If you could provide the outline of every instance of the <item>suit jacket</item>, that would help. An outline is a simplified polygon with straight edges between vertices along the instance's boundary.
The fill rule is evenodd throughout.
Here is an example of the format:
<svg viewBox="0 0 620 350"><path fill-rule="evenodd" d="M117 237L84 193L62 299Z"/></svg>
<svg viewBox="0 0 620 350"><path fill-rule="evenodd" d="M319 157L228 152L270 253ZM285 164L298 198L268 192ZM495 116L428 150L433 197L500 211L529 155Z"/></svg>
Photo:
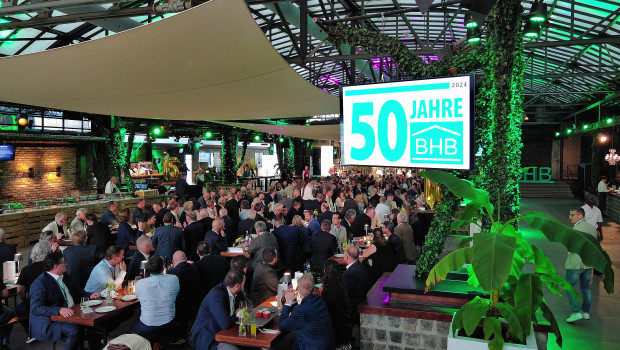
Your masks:
<svg viewBox="0 0 620 350"><path fill-rule="evenodd" d="M7 244L3 242L0 242L0 267L4 262L8 261L12 261L14 260L14 256L16 253L16 245L11 244ZM0 277L2 277L3 271L0 271Z"/></svg>
<svg viewBox="0 0 620 350"><path fill-rule="evenodd" d="M109 209L106 209L102 214L99 221L107 225L114 225L118 224L117 220L114 213Z"/></svg>
<svg viewBox="0 0 620 350"><path fill-rule="evenodd" d="M322 271L323 269L324 262L335 253L336 253L338 249L338 245L335 236L334 236L328 232L323 231L319 231L313 236L311 247L312 249L311 266L315 269Z"/></svg>
<svg viewBox="0 0 620 350"><path fill-rule="evenodd" d="M222 252L226 252L228 248L225 238L221 236L222 235L212 230L205 234L204 239L209 245L210 249L210 254L214 255L218 255Z"/></svg>
<svg viewBox="0 0 620 350"><path fill-rule="evenodd" d="M365 213L360 213L356 218L352 225L351 226L351 232L355 238L356 237L357 237L366 235L366 231L364 229L365 225L368 225L370 230L370 226L372 221L369 216Z"/></svg>
<svg viewBox="0 0 620 350"><path fill-rule="evenodd" d="M287 222L290 223L291 223L295 215L299 215L303 220L304 216L303 210L301 207L298 209L291 207L288 211L286 217Z"/></svg>
<svg viewBox="0 0 620 350"><path fill-rule="evenodd" d="M389 246L390 245L398 259L399 263L402 263L407 260L405 257L405 253L403 248L403 244L401 239L399 235L393 234L392 233L388 239Z"/></svg>
<svg viewBox="0 0 620 350"><path fill-rule="evenodd" d="M279 322L279 327L281 331L295 330L295 340L300 350L322 350L335 349L334 334L328 309L326 303L319 295L313 294L303 298L300 304L291 306L285 305L282 310Z"/></svg>
<svg viewBox="0 0 620 350"><path fill-rule="evenodd" d="M273 231L273 233L277 240L279 249L278 250L283 264L288 267L296 267L301 264L303 253L303 249L307 241L307 237L303 237L302 233L294 227L285 225L281 225Z"/></svg>
<svg viewBox="0 0 620 350"><path fill-rule="evenodd" d="M200 223L203 225L203 231L206 232L210 231L212 228L212 224L214 220L214 219L210 217L206 217L198 221Z"/></svg>
<svg viewBox="0 0 620 350"><path fill-rule="evenodd" d="M355 214L359 216L359 208L356 201L352 199L348 199L344 202L343 206L343 210L342 208L341 214L344 216L349 209L352 209L357 213Z"/></svg>
<svg viewBox="0 0 620 350"><path fill-rule="evenodd" d="M244 219L246 220L242 220L238 223L237 234L239 236L245 236L247 231L251 234L255 234L256 232L254 228L254 225L256 221L253 219Z"/></svg>
<svg viewBox="0 0 620 350"><path fill-rule="evenodd" d="M233 219L237 222L239 221L239 207L240 205L239 200L238 202L236 198L232 198L226 202L224 206L224 207L228 212L228 216Z"/></svg>
<svg viewBox="0 0 620 350"><path fill-rule="evenodd" d="M358 262L354 262L343 274L343 285L347 294L349 304L353 310L357 310L357 305L365 299L369 287L368 284L368 273L365 266Z"/></svg>
<svg viewBox="0 0 620 350"><path fill-rule="evenodd" d="M64 259L67 265L66 273L74 286L83 290L90 276L91 271L100 260L101 255L99 255L97 246L93 245L80 245L68 246L63 252Z"/></svg>
<svg viewBox="0 0 620 350"><path fill-rule="evenodd" d="M318 216L317 221L320 223L318 224L322 223L323 220L328 220L331 222L332 222L333 214L334 213L329 210L323 212Z"/></svg>
<svg viewBox="0 0 620 350"><path fill-rule="evenodd" d="M224 256L218 255L208 255L203 257L194 263L199 272L200 276L201 298L204 298L212 288L223 281L229 269L229 264Z"/></svg>
<svg viewBox="0 0 620 350"><path fill-rule="evenodd" d="M180 289L176 299L176 317L186 321L191 319L192 320L196 317L197 311L201 301L201 296L202 294L200 288L196 287L200 285L200 273L196 267L186 262L181 262L175 267L170 269L167 273L175 275L178 277Z"/></svg>
<svg viewBox="0 0 620 350"><path fill-rule="evenodd" d="M194 261L198 260L198 255L196 251L198 243L203 240L205 234L204 227L201 223L197 222L192 222L185 227L183 234L186 246L186 250L185 251L189 260Z"/></svg>
<svg viewBox="0 0 620 350"><path fill-rule="evenodd" d="M129 265L127 266L125 278L124 280L127 281L135 280L136 276L140 275L140 266L142 261L144 260L148 260L148 258L145 258L143 254L138 251L132 255ZM152 254L149 254L149 258L150 256Z"/></svg>
<svg viewBox="0 0 620 350"><path fill-rule="evenodd" d="M109 227L104 223L100 222L96 222L87 228L87 244L97 246L98 250L105 254L108 247L114 244L114 239L110 231Z"/></svg>
<svg viewBox="0 0 620 350"><path fill-rule="evenodd" d="M278 250L278 242L276 238L273 234L269 232L265 232L260 235L254 239L248 248L248 252L251 256L253 269L256 269L263 260L262 255L265 248L272 248ZM258 305L257 303L253 305Z"/></svg>
<svg viewBox="0 0 620 350"><path fill-rule="evenodd" d="M214 287L203 300L198 311L198 314L192 328L189 343L198 350L216 350L218 344L215 340L215 336L220 330L231 328L238 319L234 314L230 316L230 308L228 292L224 281Z"/></svg>
<svg viewBox="0 0 620 350"><path fill-rule="evenodd" d="M30 290L30 322L31 336L43 341L56 341L61 339L61 327L51 327L53 322L49 317L59 315L60 308L67 307L67 303L59 286L55 279L45 271L32 284ZM83 289L77 290L71 283L70 278L65 274L63 281L67 287L73 299L74 303L79 304L80 298L90 296Z"/></svg>
<svg viewBox="0 0 620 350"><path fill-rule="evenodd" d="M165 258L168 263L172 262L174 251L181 250L185 251L185 242L183 238L183 231L181 228L171 225L165 225L162 227L156 228L152 240L152 244L155 249L155 254L160 255Z"/></svg>
<svg viewBox="0 0 620 350"><path fill-rule="evenodd" d="M227 246L232 246L237 237L236 222L235 220L228 216L226 216L222 219L224 219L225 229L224 227L226 242L227 242Z"/></svg>
<svg viewBox="0 0 620 350"><path fill-rule="evenodd" d="M125 252L125 257L129 257L134 253L129 251L129 244L135 243L136 239L134 230L132 228L128 223L124 222L120 222L117 233L117 245L121 246Z"/></svg>
<svg viewBox="0 0 620 350"><path fill-rule="evenodd" d="M132 220L133 223L137 225L138 222L144 222L145 220L144 215L145 215L144 211L140 208L136 207L134 210Z"/></svg>
<svg viewBox="0 0 620 350"><path fill-rule="evenodd" d="M250 297L253 305L259 305L268 299L277 295L278 286L279 282L275 268L271 265L263 261L257 267L253 275Z"/></svg>
<svg viewBox="0 0 620 350"><path fill-rule="evenodd" d="M413 229L409 224L405 223L401 223L396 226L394 232L397 235L401 238L405 256L406 260L410 261L414 261L418 258L417 251L415 247L415 243Z"/></svg>
<svg viewBox="0 0 620 350"><path fill-rule="evenodd" d="M156 218L155 227L159 227L163 226L163 217L165 214L165 213L169 212L169 209L165 208L163 208L158 212L156 214Z"/></svg>

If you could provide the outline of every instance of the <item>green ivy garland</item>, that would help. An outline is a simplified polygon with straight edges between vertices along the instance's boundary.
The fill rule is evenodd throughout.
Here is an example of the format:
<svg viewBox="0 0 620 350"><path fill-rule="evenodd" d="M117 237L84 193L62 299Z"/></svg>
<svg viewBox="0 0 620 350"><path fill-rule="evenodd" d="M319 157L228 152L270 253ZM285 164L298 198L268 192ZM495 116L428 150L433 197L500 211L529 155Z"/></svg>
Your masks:
<svg viewBox="0 0 620 350"><path fill-rule="evenodd" d="M238 140L238 134L232 130L232 128L222 132L221 161L221 167L222 181L227 184L232 184L237 182L236 170L235 168L237 164Z"/></svg>

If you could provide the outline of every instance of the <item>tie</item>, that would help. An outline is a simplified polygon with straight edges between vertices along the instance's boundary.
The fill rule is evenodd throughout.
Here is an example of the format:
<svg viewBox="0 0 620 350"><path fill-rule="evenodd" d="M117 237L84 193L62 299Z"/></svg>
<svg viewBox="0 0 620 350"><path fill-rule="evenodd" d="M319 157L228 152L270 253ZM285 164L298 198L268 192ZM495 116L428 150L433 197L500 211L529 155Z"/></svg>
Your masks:
<svg viewBox="0 0 620 350"><path fill-rule="evenodd" d="M115 267L112 267L111 269L111 273L114 280L116 279L116 274Z"/></svg>
<svg viewBox="0 0 620 350"><path fill-rule="evenodd" d="M230 312L231 317L234 313L234 298L233 296L229 296Z"/></svg>
<svg viewBox="0 0 620 350"><path fill-rule="evenodd" d="M62 277L59 277L57 281L57 283L58 283L64 298L67 304L67 307L71 307L74 306L74 302L67 288L62 279Z"/></svg>

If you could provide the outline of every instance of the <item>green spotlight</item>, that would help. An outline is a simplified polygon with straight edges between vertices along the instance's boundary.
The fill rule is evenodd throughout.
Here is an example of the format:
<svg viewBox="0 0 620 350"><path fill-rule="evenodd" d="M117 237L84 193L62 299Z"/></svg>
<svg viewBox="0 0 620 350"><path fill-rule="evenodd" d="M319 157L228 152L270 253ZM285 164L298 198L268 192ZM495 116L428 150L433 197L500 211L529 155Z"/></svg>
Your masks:
<svg viewBox="0 0 620 350"><path fill-rule="evenodd" d="M547 12L546 5L540 0L536 0L532 6L529 15L529 20L530 22L541 23L546 21L547 17Z"/></svg>
<svg viewBox="0 0 620 350"><path fill-rule="evenodd" d="M160 127L154 127L152 131L154 135L160 135L162 131Z"/></svg>
<svg viewBox="0 0 620 350"><path fill-rule="evenodd" d="M557 137L558 137L562 134L560 132L556 132L555 135Z"/></svg>
<svg viewBox="0 0 620 350"><path fill-rule="evenodd" d="M468 28L467 31L467 41L470 43L476 43L481 41L481 33L479 28L477 27L473 27L475 28Z"/></svg>
<svg viewBox="0 0 620 350"><path fill-rule="evenodd" d="M280 137L279 140L280 143L283 143L284 142L284 138L282 137Z"/></svg>
<svg viewBox="0 0 620 350"><path fill-rule="evenodd" d="M540 27L537 23L531 22L527 22L525 28L524 32L524 36L530 38L534 38L538 37L540 31Z"/></svg>
<svg viewBox="0 0 620 350"><path fill-rule="evenodd" d="M212 133L209 131L208 130L205 134L206 139L207 138L211 138L212 137Z"/></svg>
<svg viewBox="0 0 620 350"><path fill-rule="evenodd" d="M611 124L613 122L613 118L608 118L606 121L607 124Z"/></svg>
<svg viewBox="0 0 620 350"><path fill-rule="evenodd" d="M469 28L473 28L478 27L478 23L474 20L470 13L467 13L465 16L465 27L469 29Z"/></svg>
<svg viewBox="0 0 620 350"><path fill-rule="evenodd" d="M255 135L254 138L255 141L260 141L260 136L259 135Z"/></svg>
<svg viewBox="0 0 620 350"><path fill-rule="evenodd" d="M574 131L571 129L567 129L566 132L568 134L570 134Z"/></svg>
<svg viewBox="0 0 620 350"><path fill-rule="evenodd" d="M586 130L590 127L586 124L587 125L583 125L583 129Z"/></svg>

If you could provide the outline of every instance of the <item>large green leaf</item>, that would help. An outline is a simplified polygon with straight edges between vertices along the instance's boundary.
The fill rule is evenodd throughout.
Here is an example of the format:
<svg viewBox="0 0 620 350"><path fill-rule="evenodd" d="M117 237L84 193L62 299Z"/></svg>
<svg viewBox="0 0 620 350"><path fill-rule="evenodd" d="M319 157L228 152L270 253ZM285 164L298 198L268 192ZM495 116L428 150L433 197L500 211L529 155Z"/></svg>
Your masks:
<svg viewBox="0 0 620 350"><path fill-rule="evenodd" d="M478 221L476 220L459 220L452 222L451 227L452 230L457 230L470 224L475 224L479 226Z"/></svg>
<svg viewBox="0 0 620 350"><path fill-rule="evenodd" d="M473 247L466 247L457 250L447 255L438 263L432 268L426 281L426 290L437 281L444 280L449 272L461 269L463 265L471 263L473 255Z"/></svg>
<svg viewBox="0 0 620 350"><path fill-rule="evenodd" d="M453 336L457 334L456 333L459 329L463 328L462 315L463 317L463 309L461 308L456 311L453 317L452 322L452 330Z"/></svg>
<svg viewBox="0 0 620 350"><path fill-rule="evenodd" d="M529 212L523 215L524 220L533 228L540 230L550 241L563 244L569 252L578 254L581 258L585 265L592 267L601 272L605 273L604 282L605 289L610 295L614 290L614 285L613 281L614 275L609 257L604 251L595 237L589 234L575 230L563 224L548 214L540 212Z"/></svg>
<svg viewBox="0 0 620 350"><path fill-rule="evenodd" d="M489 300L476 297L462 307L463 312L462 315L462 319L463 327L467 335L469 336L473 333L480 323L482 319L487 313L489 309Z"/></svg>
<svg viewBox="0 0 620 350"><path fill-rule="evenodd" d="M482 232L474 234L473 241L473 251L474 251L472 263L473 268L482 288L486 291L498 290L502 288L510 272L517 240L513 237L490 233Z"/></svg>
<svg viewBox="0 0 620 350"><path fill-rule="evenodd" d="M535 312L540 306L543 299L542 288L542 281L538 275L528 273L524 273L520 277L516 286L514 295L515 297L515 306L518 312L518 316L524 331L525 336L529 335L530 328L529 326L535 316Z"/></svg>
<svg viewBox="0 0 620 350"><path fill-rule="evenodd" d="M470 220L478 215L482 206L483 205L473 202L469 202L459 213L459 220L465 221L466 220Z"/></svg>
<svg viewBox="0 0 620 350"><path fill-rule="evenodd" d="M489 343L489 347L488 345L489 350L502 350L504 342L502 335L501 322L499 319L491 317L486 317L484 320L483 328L485 336L485 339L490 339L491 335L493 335L493 339Z"/></svg>
<svg viewBox="0 0 620 350"><path fill-rule="evenodd" d="M560 347L561 349L563 341L559 326L555 318L553 313L545 302L543 301L541 304L541 310L546 320L550 322L551 327L556 337L556 342Z"/></svg>
<svg viewBox="0 0 620 350"><path fill-rule="evenodd" d="M501 302L494 305L509 325L511 333L518 339L521 341L524 341L524 336L523 329L517 315L517 312L514 306L504 302Z"/></svg>
<svg viewBox="0 0 620 350"><path fill-rule="evenodd" d="M459 243L458 246L458 248L461 248L468 247L470 242L473 240L473 237L470 236L470 237L463 238Z"/></svg>
<svg viewBox="0 0 620 350"><path fill-rule="evenodd" d="M475 288L477 288L480 284L476 276L472 266L470 263L467 267L467 271L468 275L469 276L467 281L469 285Z"/></svg>
<svg viewBox="0 0 620 350"><path fill-rule="evenodd" d="M493 206L490 202L488 193L483 190L475 188L471 182L459 178L452 174L438 170L426 170L419 175L427 178L434 183L445 185L455 196L469 200L476 205L481 206L486 208L490 215L493 215Z"/></svg>
<svg viewBox="0 0 620 350"><path fill-rule="evenodd" d="M534 245L529 245L533 253L531 259L530 259L534 265L537 272L542 273L551 274L555 274L556 270L552 263L543 251L538 247Z"/></svg>
<svg viewBox="0 0 620 350"><path fill-rule="evenodd" d="M572 285L571 285L563 278L555 273L551 274L541 273L536 273L546 285L549 290L555 294L562 296L562 294L559 290L558 286L560 286L569 293L572 293L575 298L580 301L582 300L580 295L576 293Z"/></svg>

